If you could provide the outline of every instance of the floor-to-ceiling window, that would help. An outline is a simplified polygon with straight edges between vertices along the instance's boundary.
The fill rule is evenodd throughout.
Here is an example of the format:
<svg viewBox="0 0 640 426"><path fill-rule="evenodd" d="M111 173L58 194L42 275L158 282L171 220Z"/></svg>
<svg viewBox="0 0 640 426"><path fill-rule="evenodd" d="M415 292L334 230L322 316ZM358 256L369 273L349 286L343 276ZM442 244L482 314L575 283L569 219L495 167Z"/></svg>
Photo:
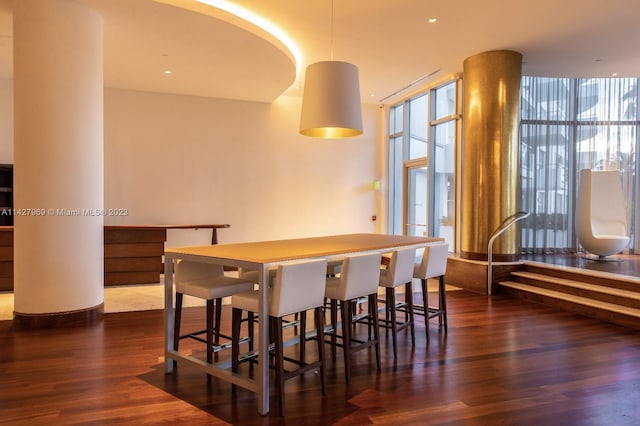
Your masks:
<svg viewBox="0 0 640 426"><path fill-rule="evenodd" d="M428 138L427 123L429 99L429 94L425 93L410 99L407 103L407 129L405 143L405 152L403 165L404 171L405 192L406 196L404 206L405 227L404 234L418 236L427 235L427 229L428 211L427 207L429 194L427 174L428 158L427 152L428 148Z"/></svg>
<svg viewBox="0 0 640 426"><path fill-rule="evenodd" d="M433 195L430 199L432 206L430 210L432 211L430 226L434 231L432 235L443 237L449 243L449 247L453 248L454 235L455 199L455 146L458 116L457 111L457 86L455 81L433 89L432 100L432 112L430 126L431 143L430 158L432 159L431 178L433 185Z"/></svg>
<svg viewBox="0 0 640 426"><path fill-rule="evenodd" d="M603 79L582 79L523 77L521 93L520 149L521 163L521 199L522 209L532 214L522 225L522 247L525 252L536 253L574 252L579 250L574 229L574 208L578 172L585 168L597 170L620 170L623 187L627 201L627 220L630 239L629 249L632 253L636 249L638 216L635 206L638 198L638 175L636 171L639 160L637 147L639 134L640 118L638 107L638 79L621 78Z"/></svg>
<svg viewBox="0 0 640 426"><path fill-rule="evenodd" d="M390 108L389 115L389 160L388 164L389 190L389 218L388 227L390 233L400 235L404 234L403 227L403 167L404 111L404 103L400 103Z"/></svg>
<svg viewBox="0 0 640 426"><path fill-rule="evenodd" d="M457 110L458 80L452 80L391 106L389 113L389 232L396 234L435 236L444 237L452 250L454 246L455 188L455 144L460 116Z"/></svg>
<svg viewBox="0 0 640 426"><path fill-rule="evenodd" d="M427 216L428 195L427 168L428 161L427 152L428 146L427 125L428 103L429 97L428 93L423 93L396 105L392 106L390 110L389 143L389 173L390 183L389 230L395 234L418 235L427 235Z"/></svg>

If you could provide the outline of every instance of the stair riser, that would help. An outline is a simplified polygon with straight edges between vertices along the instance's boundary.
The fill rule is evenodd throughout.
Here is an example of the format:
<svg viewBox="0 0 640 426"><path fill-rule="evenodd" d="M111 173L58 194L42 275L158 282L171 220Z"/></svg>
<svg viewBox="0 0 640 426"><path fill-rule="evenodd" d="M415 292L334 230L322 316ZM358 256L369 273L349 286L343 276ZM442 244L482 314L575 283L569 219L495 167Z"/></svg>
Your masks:
<svg viewBox="0 0 640 426"><path fill-rule="evenodd" d="M626 281L594 276L590 275L573 273L569 271L552 269L550 268L542 268L531 265L525 265L523 270L528 272L541 274L543 275L572 280L585 283L601 285L612 288L637 292L640 291L640 284Z"/></svg>
<svg viewBox="0 0 640 426"><path fill-rule="evenodd" d="M518 276L513 276L514 281L533 286L573 295L579 296L591 299L625 306L640 309L640 300L626 297L608 294L597 291L593 291L564 285L560 283L556 283L544 281Z"/></svg>
<svg viewBox="0 0 640 426"><path fill-rule="evenodd" d="M525 300L565 310L593 318L625 326L634 329L640 330L640 318L609 311L553 298L506 287L502 287L501 291L523 300Z"/></svg>

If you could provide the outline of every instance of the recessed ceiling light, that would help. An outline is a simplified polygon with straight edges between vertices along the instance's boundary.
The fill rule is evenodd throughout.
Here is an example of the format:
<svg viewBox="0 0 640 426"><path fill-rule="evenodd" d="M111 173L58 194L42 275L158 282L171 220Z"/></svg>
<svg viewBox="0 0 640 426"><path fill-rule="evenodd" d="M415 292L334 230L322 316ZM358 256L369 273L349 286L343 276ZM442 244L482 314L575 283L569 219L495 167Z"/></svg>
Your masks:
<svg viewBox="0 0 640 426"><path fill-rule="evenodd" d="M171 70L165 70L164 73L165 75L169 75L173 73L172 72Z"/></svg>
<svg viewBox="0 0 640 426"><path fill-rule="evenodd" d="M613 74L612 72L612 77L617 77L618 75L618 74L614 72Z"/></svg>
<svg viewBox="0 0 640 426"><path fill-rule="evenodd" d="M435 23L437 22L437 18L433 17L431 18L429 18L428 21L430 23Z"/></svg>

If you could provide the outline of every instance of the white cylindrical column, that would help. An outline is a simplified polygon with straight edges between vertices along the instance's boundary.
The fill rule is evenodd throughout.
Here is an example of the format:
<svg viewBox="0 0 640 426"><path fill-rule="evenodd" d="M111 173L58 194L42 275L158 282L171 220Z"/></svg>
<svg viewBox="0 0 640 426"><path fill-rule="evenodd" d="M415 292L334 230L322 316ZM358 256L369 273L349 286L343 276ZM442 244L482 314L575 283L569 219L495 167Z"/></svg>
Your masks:
<svg viewBox="0 0 640 426"><path fill-rule="evenodd" d="M23 0L14 3L14 201L15 208L14 231L14 325L23 328L39 328L77 322L92 322L102 317L104 301L103 280L103 152L103 20L97 12L72 0Z"/></svg>

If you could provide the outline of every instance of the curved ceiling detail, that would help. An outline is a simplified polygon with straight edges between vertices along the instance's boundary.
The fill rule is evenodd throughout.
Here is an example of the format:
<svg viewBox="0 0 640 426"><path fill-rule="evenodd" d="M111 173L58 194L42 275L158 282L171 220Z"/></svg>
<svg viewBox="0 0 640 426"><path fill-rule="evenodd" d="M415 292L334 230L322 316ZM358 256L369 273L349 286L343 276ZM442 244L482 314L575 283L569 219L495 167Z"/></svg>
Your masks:
<svg viewBox="0 0 640 426"><path fill-rule="evenodd" d="M228 0L152 0L157 2L176 6L214 17L235 25L252 33L266 40L279 47L286 53L290 55L297 65L299 71L301 59L301 53L299 48L296 44L282 29L263 17L258 15L250 10Z"/></svg>
<svg viewBox="0 0 640 426"><path fill-rule="evenodd" d="M611 0L591 0L587 8L582 0L539 0L523 14L520 2L500 0L460 0L453 9L445 0L380 0L336 1L334 11L331 1L273 0L63 0L81 2L97 10L105 19L105 86L136 90L265 102L270 102L280 95L302 97L304 70L308 65L333 58L355 64L359 68L360 88L363 103L374 104L392 103L461 71L464 59L484 51L504 49L522 53L524 75L579 77L635 77L640 75L640 28L637 22L640 11L639 0L619 0L619 7L610 7ZM0 78L12 79L12 8L15 0L0 0ZM283 28L301 49L300 59L281 41L256 24L200 2L228 5L230 9L241 9ZM171 70L173 74L165 75L163 70Z"/></svg>
<svg viewBox="0 0 640 426"><path fill-rule="evenodd" d="M224 11L192 1L172 0L81 0L87 5L99 11L104 18L105 32L105 87L263 102L271 102L289 88L296 80L296 59L285 44L263 29Z"/></svg>

